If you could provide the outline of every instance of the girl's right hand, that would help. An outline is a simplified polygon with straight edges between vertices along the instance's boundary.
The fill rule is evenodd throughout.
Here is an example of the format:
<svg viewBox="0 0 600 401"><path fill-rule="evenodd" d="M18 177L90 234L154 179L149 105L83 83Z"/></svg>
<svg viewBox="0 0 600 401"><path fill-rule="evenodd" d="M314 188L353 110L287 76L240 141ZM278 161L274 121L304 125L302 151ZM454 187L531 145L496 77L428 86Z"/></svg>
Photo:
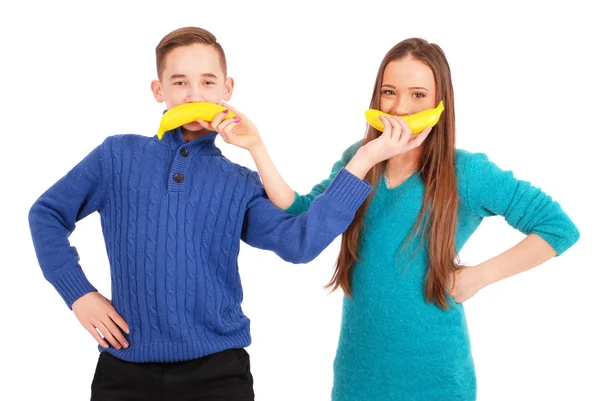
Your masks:
<svg viewBox="0 0 600 401"><path fill-rule="evenodd" d="M381 162L410 151L420 146L431 132L432 128L428 127L417 136L413 136L412 132L406 121L398 117L390 117L382 115L380 117L384 125L384 131L379 137L362 146L363 153L368 160L372 167Z"/></svg>

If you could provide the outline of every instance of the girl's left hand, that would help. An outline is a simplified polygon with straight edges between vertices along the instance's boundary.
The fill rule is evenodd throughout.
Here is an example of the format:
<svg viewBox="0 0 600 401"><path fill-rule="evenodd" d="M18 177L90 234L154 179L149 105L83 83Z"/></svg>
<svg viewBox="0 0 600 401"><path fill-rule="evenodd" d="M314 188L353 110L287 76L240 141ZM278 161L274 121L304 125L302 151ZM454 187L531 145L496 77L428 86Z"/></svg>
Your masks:
<svg viewBox="0 0 600 401"><path fill-rule="evenodd" d="M482 267L477 266L465 266L454 272L453 281L450 294L457 303L462 303L474 296L478 291L487 285Z"/></svg>

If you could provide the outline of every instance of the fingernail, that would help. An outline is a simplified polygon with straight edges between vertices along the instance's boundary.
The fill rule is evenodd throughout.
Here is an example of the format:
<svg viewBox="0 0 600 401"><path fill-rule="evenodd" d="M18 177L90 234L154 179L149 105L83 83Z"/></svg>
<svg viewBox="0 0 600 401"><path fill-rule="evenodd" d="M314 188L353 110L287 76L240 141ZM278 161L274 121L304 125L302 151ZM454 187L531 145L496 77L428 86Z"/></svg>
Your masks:
<svg viewBox="0 0 600 401"><path fill-rule="evenodd" d="M123 345L126 349L129 345L128 342L124 342Z"/></svg>
<svg viewBox="0 0 600 401"><path fill-rule="evenodd" d="M238 116L237 115L234 119L234 121L239 122L240 121L240 117Z"/></svg>
<svg viewBox="0 0 600 401"><path fill-rule="evenodd" d="M228 114L229 112L228 108L227 110L226 108L223 112L223 114Z"/></svg>

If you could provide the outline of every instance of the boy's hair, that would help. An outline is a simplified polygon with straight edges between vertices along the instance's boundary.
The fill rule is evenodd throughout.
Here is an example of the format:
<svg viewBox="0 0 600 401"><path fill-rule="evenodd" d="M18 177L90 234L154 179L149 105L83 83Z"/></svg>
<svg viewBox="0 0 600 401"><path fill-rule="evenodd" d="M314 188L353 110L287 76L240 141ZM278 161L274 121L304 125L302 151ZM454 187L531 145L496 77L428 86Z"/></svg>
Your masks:
<svg viewBox="0 0 600 401"><path fill-rule="evenodd" d="M199 43L209 45L216 49L220 58L222 68L226 78L227 74L227 65L225 55L222 47L217 41L216 37L210 32L204 29L196 27L184 27L173 31L166 35L159 43L156 48L156 54L157 72L159 80L166 66L166 57L170 51L176 48Z"/></svg>

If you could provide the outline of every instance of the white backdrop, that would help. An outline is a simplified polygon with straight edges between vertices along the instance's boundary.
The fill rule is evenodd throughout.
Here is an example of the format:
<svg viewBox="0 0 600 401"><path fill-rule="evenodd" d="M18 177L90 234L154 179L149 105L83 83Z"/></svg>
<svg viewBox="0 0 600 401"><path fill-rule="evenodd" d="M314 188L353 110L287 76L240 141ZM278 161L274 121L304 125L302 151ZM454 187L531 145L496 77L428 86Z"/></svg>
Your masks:
<svg viewBox="0 0 600 401"><path fill-rule="evenodd" d="M451 65L456 97L458 147L487 154L495 163L542 188L561 204L581 230L581 240L565 254L536 269L488 287L465 303L482 401L600 400L597 296L600 264L594 250L599 244L597 203L591 195L598 183L597 122L599 98L598 25L589 1L546 2L534 7L525 2L482 3L373 1L335 6L327 2L146 2L135 5L106 1L100 3L20 2L0 5L2 143L1 147L0 293L2 305L0 400L87 400L98 354L95 341L82 327L42 275L35 257L26 216L33 201L107 136L122 133L155 134L164 106L153 101L149 82L155 78L154 47L168 31L193 24L211 30L224 47L236 85L231 103L255 121L281 173L294 188L303 194L327 175L345 148L363 136L365 112L379 63L389 48L406 37L419 36L442 46ZM251 320L253 344L249 347L257 401L329 400L341 309L341 292L329 295L322 287L330 278L340 238L309 265L288 265L273 254L243 246L239 263L245 294L243 309ZM80 222L71 239L81 255L84 272L103 294L110 294L109 270L97 213ZM487 218L460 254L463 261L472 265L498 254L524 237L499 218ZM249 154L218 141L227 157L255 169Z"/></svg>

